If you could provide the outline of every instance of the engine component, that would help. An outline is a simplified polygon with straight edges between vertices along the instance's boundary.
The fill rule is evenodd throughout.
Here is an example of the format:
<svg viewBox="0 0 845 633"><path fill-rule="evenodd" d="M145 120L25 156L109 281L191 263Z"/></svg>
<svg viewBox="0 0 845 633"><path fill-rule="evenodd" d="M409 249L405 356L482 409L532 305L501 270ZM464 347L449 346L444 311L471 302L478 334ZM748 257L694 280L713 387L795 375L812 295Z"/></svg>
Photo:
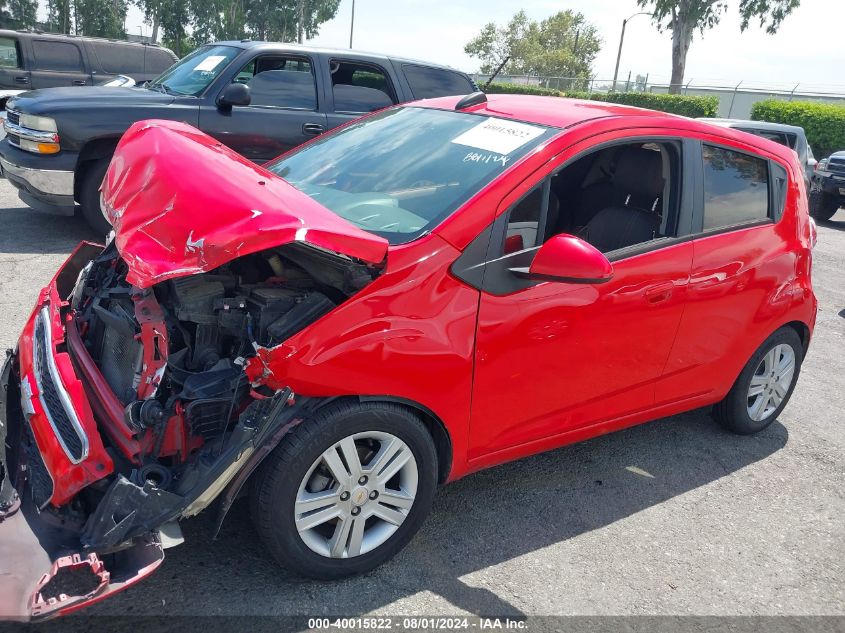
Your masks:
<svg viewBox="0 0 845 633"><path fill-rule="evenodd" d="M185 411L185 417L192 434L201 436L204 440L209 441L219 437L227 425L229 413L232 407L232 398L210 398L206 399L195 400L189 403Z"/></svg>
<svg viewBox="0 0 845 633"><path fill-rule="evenodd" d="M336 304L323 294L318 292L311 292L303 298L293 307L269 326L267 331L273 343L279 343L285 340L308 324L314 321L334 308Z"/></svg>
<svg viewBox="0 0 845 633"><path fill-rule="evenodd" d="M159 425L165 418L165 414L164 409L160 402L154 399L138 401L131 402L126 408L124 416L127 423L135 429L142 429L147 427Z"/></svg>
<svg viewBox="0 0 845 633"><path fill-rule="evenodd" d="M302 297L302 293L284 288L271 286L254 288L250 294L249 300L250 312L253 316L254 334L259 342L265 343L268 341L267 330L270 325L293 308Z"/></svg>
<svg viewBox="0 0 845 633"><path fill-rule="evenodd" d="M174 300L174 309L178 320L195 323L216 324L215 302L224 299L226 288L220 276L205 275L188 277L173 280L171 284Z"/></svg>

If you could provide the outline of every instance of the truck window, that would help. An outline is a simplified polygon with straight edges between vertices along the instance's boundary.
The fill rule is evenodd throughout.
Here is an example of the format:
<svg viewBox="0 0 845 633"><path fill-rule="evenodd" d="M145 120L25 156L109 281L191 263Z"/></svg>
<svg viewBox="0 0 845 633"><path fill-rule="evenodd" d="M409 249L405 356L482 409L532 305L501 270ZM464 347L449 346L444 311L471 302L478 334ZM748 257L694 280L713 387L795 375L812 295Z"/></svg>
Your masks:
<svg viewBox="0 0 845 633"><path fill-rule="evenodd" d="M34 69L67 72L85 72L80 51L76 44L56 41L33 39L32 42L34 58Z"/></svg>
<svg viewBox="0 0 845 633"><path fill-rule="evenodd" d="M145 46L145 72L148 74L158 74L164 71L174 64L177 60L175 56L168 50L149 46Z"/></svg>
<svg viewBox="0 0 845 633"><path fill-rule="evenodd" d="M90 53L92 50L102 72L110 74L122 74L133 76L144 72L144 47L97 41L86 41L85 45Z"/></svg>
<svg viewBox="0 0 845 633"><path fill-rule="evenodd" d="M2 37L0 40L0 67L7 68L20 68L20 59L17 47L17 39Z"/></svg>
<svg viewBox="0 0 845 633"><path fill-rule="evenodd" d="M404 64L402 68L415 99L431 98L445 96L470 94L477 89L467 77L459 73L443 69L408 64Z"/></svg>
<svg viewBox="0 0 845 633"><path fill-rule="evenodd" d="M330 60L330 68L335 111L340 112L357 113L372 112L397 103L393 88L385 71L376 65L340 60Z"/></svg>
<svg viewBox="0 0 845 633"><path fill-rule="evenodd" d="M275 107L308 110L317 110L317 98L316 83L311 64L308 58L292 56L270 55L259 57L247 63L235 77L233 81L250 86L251 106Z"/></svg>

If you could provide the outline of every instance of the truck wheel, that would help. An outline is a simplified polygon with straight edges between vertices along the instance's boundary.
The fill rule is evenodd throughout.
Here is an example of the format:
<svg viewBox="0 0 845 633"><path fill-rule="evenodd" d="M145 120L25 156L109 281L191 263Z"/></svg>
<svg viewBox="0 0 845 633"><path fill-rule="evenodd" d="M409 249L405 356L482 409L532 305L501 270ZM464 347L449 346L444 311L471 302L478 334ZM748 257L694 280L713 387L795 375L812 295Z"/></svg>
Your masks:
<svg viewBox="0 0 845 633"><path fill-rule="evenodd" d="M305 576L321 579L334 579L367 572L391 558L403 548L417 531L430 509L437 482L437 458L433 440L421 420L409 409L390 403L366 402L342 402L321 409L289 432L255 475L251 497L252 513L257 530L268 552L279 564Z"/></svg>
<svg viewBox="0 0 845 633"><path fill-rule="evenodd" d="M809 205L810 215L818 221L829 221L838 209L840 205L840 199L821 190L810 190L809 197Z"/></svg>
<svg viewBox="0 0 845 633"><path fill-rule="evenodd" d="M797 333L790 327L783 327L770 336L758 349L745 366L725 399L713 407L713 415L724 427L738 434L749 435L763 430L775 420L788 402L798 379L803 358L803 346Z"/></svg>
<svg viewBox="0 0 845 633"><path fill-rule="evenodd" d="M106 219L101 210L99 189L103 181L111 158L103 158L90 163L83 173L79 191L79 201L83 217L89 226L100 236L106 236L112 230L112 226Z"/></svg>

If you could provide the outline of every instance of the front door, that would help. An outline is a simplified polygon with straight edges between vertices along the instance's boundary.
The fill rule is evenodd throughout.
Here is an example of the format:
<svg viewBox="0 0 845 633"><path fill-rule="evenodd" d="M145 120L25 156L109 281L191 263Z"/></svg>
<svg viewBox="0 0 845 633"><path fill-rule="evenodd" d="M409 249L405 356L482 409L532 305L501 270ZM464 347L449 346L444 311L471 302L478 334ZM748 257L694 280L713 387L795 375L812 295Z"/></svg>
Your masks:
<svg viewBox="0 0 845 633"><path fill-rule="evenodd" d="M679 170L683 144L679 141L643 142L633 141L579 154L509 207L493 226L479 307L471 429L471 460L485 457L494 463L496 453L522 446L525 454L560 444L560 436L574 430L608 422L650 409L654 405L655 383L663 372L683 312L693 253L692 243L684 238L685 217L692 202L682 195ZM613 279L604 283L529 282L517 279L509 269L528 265L544 240L557 233L574 233L604 251L613 264Z"/></svg>
<svg viewBox="0 0 845 633"><path fill-rule="evenodd" d="M250 86L251 105L221 109L212 101L202 106L200 112L200 128L244 156L256 162L265 162L325 131L327 123L325 114L320 112L314 66L310 57L301 55L269 54L254 58L243 66L233 80Z"/></svg>

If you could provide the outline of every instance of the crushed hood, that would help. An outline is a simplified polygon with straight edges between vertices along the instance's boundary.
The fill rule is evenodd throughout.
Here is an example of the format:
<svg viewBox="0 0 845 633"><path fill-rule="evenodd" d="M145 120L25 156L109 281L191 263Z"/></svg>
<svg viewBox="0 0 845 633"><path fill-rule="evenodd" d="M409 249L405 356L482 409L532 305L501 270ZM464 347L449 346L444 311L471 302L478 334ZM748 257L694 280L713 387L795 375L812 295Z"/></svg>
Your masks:
<svg viewBox="0 0 845 633"><path fill-rule="evenodd" d="M359 229L333 213L274 174L252 163L211 137L184 123L148 119L132 125L120 141L102 186L103 208L114 227L116 246L129 267L128 282L140 287L148 287L166 279L206 272L244 255L297 241L373 264L382 263L388 247L386 239Z"/></svg>

